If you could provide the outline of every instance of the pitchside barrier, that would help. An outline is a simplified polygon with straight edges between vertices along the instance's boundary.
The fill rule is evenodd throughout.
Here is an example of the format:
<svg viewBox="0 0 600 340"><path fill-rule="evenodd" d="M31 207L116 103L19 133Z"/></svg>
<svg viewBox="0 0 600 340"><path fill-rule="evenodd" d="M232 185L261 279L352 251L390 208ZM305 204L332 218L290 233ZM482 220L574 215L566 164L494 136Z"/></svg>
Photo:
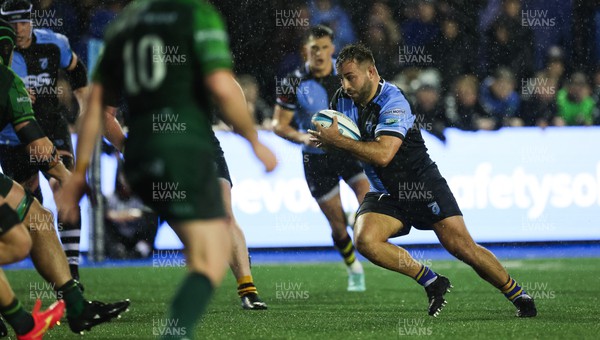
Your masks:
<svg viewBox="0 0 600 340"><path fill-rule="evenodd" d="M579 240L600 240L600 127L570 127L566 128L509 128L496 131L465 132L454 129L446 129L447 143L443 143L427 133L423 133L430 154L447 180L457 199L473 237L480 242L574 241ZM260 138L276 152L280 166L271 174L265 174L245 141L231 132L216 132L225 152L233 179L233 205L236 216L245 233L249 247L294 247L331 246L329 226L310 194L304 179L301 152L299 147L278 137L271 132L261 131ZM105 195L112 193L116 169L116 161L113 156L103 155L101 163L101 188ZM160 249L181 249L181 244L168 226L164 223L159 230L156 245ZM403 244L437 243L434 233L413 230L410 235L394 240ZM90 243L89 234L90 217L88 200L82 201L82 251L88 251ZM430 195L419 183L404 183L398 188L399 194L425 199ZM346 185L341 185L341 193L345 209L350 213L356 210L357 204L351 191ZM55 212L54 202L46 182L42 181L46 206Z"/></svg>

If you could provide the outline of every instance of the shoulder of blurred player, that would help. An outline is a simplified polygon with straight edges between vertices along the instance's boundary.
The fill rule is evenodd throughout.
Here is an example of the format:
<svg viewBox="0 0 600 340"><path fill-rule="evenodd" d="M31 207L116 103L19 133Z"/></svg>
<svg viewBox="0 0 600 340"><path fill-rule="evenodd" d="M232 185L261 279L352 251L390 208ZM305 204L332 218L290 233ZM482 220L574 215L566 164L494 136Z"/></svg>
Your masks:
<svg viewBox="0 0 600 340"><path fill-rule="evenodd" d="M48 44L53 44L57 46L60 52L60 68L67 68L72 66L74 59L73 57L75 56L70 47L69 39L64 35L45 28L38 28L33 30L33 34L35 35L36 39L35 43L39 45Z"/></svg>
<svg viewBox="0 0 600 340"><path fill-rule="evenodd" d="M36 28L32 30L36 38L37 43L60 43L64 44L64 43L68 44L69 42L68 38L64 34L57 33L50 29L46 28Z"/></svg>

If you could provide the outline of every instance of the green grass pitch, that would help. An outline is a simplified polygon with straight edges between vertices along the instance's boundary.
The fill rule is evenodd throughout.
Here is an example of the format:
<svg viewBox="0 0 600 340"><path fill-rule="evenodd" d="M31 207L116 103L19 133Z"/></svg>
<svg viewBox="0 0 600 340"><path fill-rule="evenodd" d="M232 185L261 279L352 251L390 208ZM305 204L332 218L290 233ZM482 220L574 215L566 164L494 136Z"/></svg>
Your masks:
<svg viewBox="0 0 600 340"><path fill-rule="evenodd" d="M423 289L413 280L366 263L367 292L361 293L346 293L346 273L343 263L259 265L253 266L253 274L260 294L269 305L268 311L245 311L240 308L233 276L229 273L212 302L200 328L197 329L197 339L401 339L431 337L453 339L597 339L600 332L600 259L551 259L547 260L512 260L503 262L513 277L526 286L536 300L539 316L531 319L519 319L514 316L515 309L501 294L481 279L467 266L457 261L432 261L432 269L450 278L455 288L447 296L448 304L437 319L426 314L427 300ZM47 339L155 339L162 332L182 332L176 327L168 327L165 312L172 294L185 273L185 269L180 267L134 267L105 269L81 269L87 298L109 301L129 297L132 302L131 310L120 319L94 329L82 338L70 332L66 321L47 335ZM9 270L7 275L18 296L29 310L32 306L36 295L44 298L44 307L51 302L50 294L37 274L30 270Z"/></svg>

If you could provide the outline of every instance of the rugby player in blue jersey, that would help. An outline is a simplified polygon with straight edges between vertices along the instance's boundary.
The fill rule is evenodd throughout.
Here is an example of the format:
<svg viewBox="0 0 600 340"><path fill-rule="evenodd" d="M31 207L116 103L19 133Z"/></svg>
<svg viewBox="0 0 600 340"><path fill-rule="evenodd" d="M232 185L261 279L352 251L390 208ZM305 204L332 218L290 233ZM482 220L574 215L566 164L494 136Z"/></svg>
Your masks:
<svg viewBox="0 0 600 340"><path fill-rule="evenodd" d="M333 31L326 26L318 25L309 29L305 38L304 47L307 57L307 62L283 80L282 85L278 88L277 105L275 106L273 124L275 133L285 139L302 145L302 151L305 176L309 189L329 223L334 246L343 258L347 267L348 277L347 291L366 291L365 277L362 266L355 255L354 246L347 230L348 222L344 213L341 200L339 183L341 178L352 188L359 203L362 201L369 188L368 182L361 166L352 157L339 153L329 154L315 147L309 142L310 136L306 131L312 127L311 117L317 112L326 108L338 86L337 74L332 56L335 50Z"/></svg>
<svg viewBox="0 0 600 340"><path fill-rule="evenodd" d="M424 287L429 300L428 314L436 317L446 303L444 296L452 286L448 278L436 273L426 266L414 260L406 250L390 243L388 239L408 234L411 228L434 231L443 247L454 256L472 267L481 277L500 290L515 305L518 317L532 317L538 315L533 299L510 276L498 260L490 251L475 243L468 231L457 203L447 183L429 156L419 129L415 124L416 119L410 104L400 89L382 79L377 72L372 52L362 45L348 45L340 53L335 63L342 85L333 98L330 107L348 116L359 126L362 140L356 141L342 136L339 132L336 117L329 129L316 125L316 131L309 131L317 145L349 152L362 162L370 182L371 189L358 209L355 227L355 240L358 251L376 265L411 277Z"/></svg>

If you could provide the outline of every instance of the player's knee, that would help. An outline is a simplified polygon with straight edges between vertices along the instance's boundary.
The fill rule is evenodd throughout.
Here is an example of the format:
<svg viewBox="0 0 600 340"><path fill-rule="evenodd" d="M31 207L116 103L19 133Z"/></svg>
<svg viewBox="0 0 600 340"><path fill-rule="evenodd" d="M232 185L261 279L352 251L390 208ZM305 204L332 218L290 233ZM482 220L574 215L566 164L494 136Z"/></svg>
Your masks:
<svg viewBox="0 0 600 340"><path fill-rule="evenodd" d="M378 241L376 237L370 233L365 231L362 231L355 234L355 245L357 250L363 255L368 256L373 250Z"/></svg>
<svg viewBox="0 0 600 340"><path fill-rule="evenodd" d="M17 262L22 260L26 258L29 254L32 246L32 242L31 238L28 233L26 228L21 224L14 227L15 236L12 240L11 245L11 251L10 251L12 259L11 263Z"/></svg>
<svg viewBox="0 0 600 340"><path fill-rule="evenodd" d="M23 237L19 243L19 245L15 247L15 262L21 261L28 257L30 253L32 245L32 241L30 237Z"/></svg>
<svg viewBox="0 0 600 340"><path fill-rule="evenodd" d="M34 201L31 206L28 214L25 218L30 221L29 232L55 232L54 227L54 216L51 211L44 207L38 202Z"/></svg>

